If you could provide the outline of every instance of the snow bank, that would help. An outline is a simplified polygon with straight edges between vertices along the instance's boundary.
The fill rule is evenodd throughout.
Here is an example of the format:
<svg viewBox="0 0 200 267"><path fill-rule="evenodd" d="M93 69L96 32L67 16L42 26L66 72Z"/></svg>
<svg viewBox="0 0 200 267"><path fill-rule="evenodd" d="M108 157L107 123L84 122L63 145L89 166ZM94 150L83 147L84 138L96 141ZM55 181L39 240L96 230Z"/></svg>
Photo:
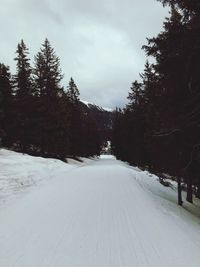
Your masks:
<svg viewBox="0 0 200 267"><path fill-rule="evenodd" d="M31 186L35 186L50 179L54 178L62 173L66 173L74 168L82 165L86 162L88 163L92 160L82 158L82 163L75 160L69 159L69 165L59 160L39 157L35 157L28 155L7 150L3 149L0 149L0 205L5 202L16 197L20 193L28 190Z"/></svg>
<svg viewBox="0 0 200 267"><path fill-rule="evenodd" d="M193 238L194 242L198 243L200 248L200 200L194 197L194 205L186 201L186 193L182 191L183 199L183 206L181 207L177 205L177 185L175 181L169 181L173 185L169 187L163 186L159 181L159 177L150 173L146 171L142 171L142 170L131 167L132 171L132 174L134 178L140 186L150 197L157 209L161 212L165 214L169 217L184 231L189 233ZM167 225L163 225L163 230L167 229Z"/></svg>

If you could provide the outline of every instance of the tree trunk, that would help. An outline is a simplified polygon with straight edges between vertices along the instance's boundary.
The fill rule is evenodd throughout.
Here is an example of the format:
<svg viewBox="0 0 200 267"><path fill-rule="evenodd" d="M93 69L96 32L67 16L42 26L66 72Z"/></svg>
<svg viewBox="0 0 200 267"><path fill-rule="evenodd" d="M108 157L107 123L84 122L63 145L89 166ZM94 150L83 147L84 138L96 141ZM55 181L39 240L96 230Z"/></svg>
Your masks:
<svg viewBox="0 0 200 267"><path fill-rule="evenodd" d="M181 179L179 176L177 181L178 185L178 205L182 206L183 203L182 198L182 194L181 183Z"/></svg>
<svg viewBox="0 0 200 267"><path fill-rule="evenodd" d="M197 186L196 197L200 199L200 184L199 182Z"/></svg>
<svg viewBox="0 0 200 267"><path fill-rule="evenodd" d="M192 181L189 177L187 180L187 195L186 200L191 203L193 203L193 194L192 185Z"/></svg>

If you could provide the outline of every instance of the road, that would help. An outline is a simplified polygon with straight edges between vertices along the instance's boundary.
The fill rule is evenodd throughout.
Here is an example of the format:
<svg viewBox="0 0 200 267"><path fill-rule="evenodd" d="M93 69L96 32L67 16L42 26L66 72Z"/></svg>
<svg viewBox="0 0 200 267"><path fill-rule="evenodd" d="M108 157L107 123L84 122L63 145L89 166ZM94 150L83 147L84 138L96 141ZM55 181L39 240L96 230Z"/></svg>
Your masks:
<svg viewBox="0 0 200 267"><path fill-rule="evenodd" d="M193 240L191 236L180 223L180 219L168 210L168 204L162 206L155 198L140 179L141 173L131 168L127 165L110 157L95 160L92 164L75 168L66 174L63 170L58 176L39 186L34 187L29 193L23 195L10 205L0 209L0 267L133 267L189 267L199 267L200 259L199 244Z"/></svg>

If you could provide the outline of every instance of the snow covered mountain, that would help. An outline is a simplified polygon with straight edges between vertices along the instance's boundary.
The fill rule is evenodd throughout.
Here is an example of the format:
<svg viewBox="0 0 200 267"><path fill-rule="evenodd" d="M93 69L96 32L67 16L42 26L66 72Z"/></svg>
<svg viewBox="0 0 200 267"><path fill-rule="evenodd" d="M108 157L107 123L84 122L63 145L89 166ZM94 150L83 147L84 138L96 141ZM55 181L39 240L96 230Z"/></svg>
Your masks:
<svg viewBox="0 0 200 267"><path fill-rule="evenodd" d="M95 109L99 109L97 110L102 111L113 112L113 109L109 108L101 107L97 105L96 104L81 100L81 102L87 106L88 108Z"/></svg>
<svg viewBox="0 0 200 267"><path fill-rule="evenodd" d="M96 105L97 104L86 102L88 101L82 101L81 99L81 107L83 110L83 112L87 112L88 113L93 117L96 122L98 129L100 132L103 139L104 140L110 140L111 130L112 130L113 118L113 110L108 108L104 108Z"/></svg>

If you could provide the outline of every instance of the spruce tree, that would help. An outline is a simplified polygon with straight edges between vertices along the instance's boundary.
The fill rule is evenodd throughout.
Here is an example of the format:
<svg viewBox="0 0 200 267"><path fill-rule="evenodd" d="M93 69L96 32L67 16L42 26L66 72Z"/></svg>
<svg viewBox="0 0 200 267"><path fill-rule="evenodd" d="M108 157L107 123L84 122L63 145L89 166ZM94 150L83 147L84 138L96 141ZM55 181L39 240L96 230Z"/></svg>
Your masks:
<svg viewBox="0 0 200 267"><path fill-rule="evenodd" d="M33 92L32 82L31 77L31 71L30 60L28 57L29 53L27 48L23 40L17 46L16 54L17 54L15 59L16 63L16 69L17 71L14 77L15 91L15 106L17 115L16 116L15 132L16 134L15 138L20 150L23 152L27 152L28 148L29 141L30 119L32 111L31 108L31 99Z"/></svg>
<svg viewBox="0 0 200 267"><path fill-rule="evenodd" d="M82 117L82 143L83 141L82 148L82 156L88 157L89 156L100 155L101 147L100 137L96 123L93 117L88 114L84 114Z"/></svg>
<svg viewBox="0 0 200 267"><path fill-rule="evenodd" d="M78 88L73 79L74 78L71 78L67 87L67 91L66 94L68 98L69 102L69 111L70 121L69 126L70 124L70 137L69 141L70 147L70 152L71 156L75 157L76 156L80 156L82 153L83 148L83 144L82 125L82 119L80 107L79 96L80 94Z"/></svg>
<svg viewBox="0 0 200 267"><path fill-rule="evenodd" d="M148 121L149 141L148 139L149 148L154 170L161 173L166 172L178 177L179 195L179 204L182 204L180 187L181 171L184 166L185 157L184 152L186 142L184 139L183 129L185 109L184 104L189 96L187 88L187 75L182 76L186 71L186 67L184 55L184 27L182 14L172 5L170 18L165 21L164 26L164 31L159 34L156 38L148 39L148 46L144 46L148 56L152 56L157 60L153 66L154 75L153 76L153 83L147 84L145 90L146 94L150 95L150 103L148 113ZM153 95L149 93L147 92L153 92Z"/></svg>
<svg viewBox="0 0 200 267"><path fill-rule="evenodd" d="M195 1L181 1L161 1L171 6L171 17L164 23L164 31L155 38L149 39L149 45L144 47L148 55L156 57L155 71L160 78L160 94L164 95L165 100L162 104L165 109L161 117L162 121L159 134L157 139L159 143L167 144L166 149L163 145L161 146L167 156L163 160L164 168L178 176L182 175L187 183L187 200L192 202L192 184L194 184L196 177L194 163L190 164L194 148L199 142L198 134L200 117L198 112L199 90L200 80L196 70L199 68L199 54L200 50L199 31L200 27L198 26L199 16L199 4Z"/></svg>
<svg viewBox="0 0 200 267"><path fill-rule="evenodd" d="M77 105L80 100L79 99L80 94L78 88L73 79L74 78L71 78L67 87L67 95L69 99L72 104Z"/></svg>
<svg viewBox="0 0 200 267"><path fill-rule="evenodd" d="M60 65L60 61L51 45L47 38L45 40L41 49L38 53L35 58L34 77L34 85L36 89L38 97L38 110L37 108L38 125L37 129L38 133L36 142L41 152L45 156L51 156L60 157L58 147L61 147L60 142L60 130L63 124L63 119L60 115L62 111L62 108L60 104L64 93L60 82L63 76L61 73ZM63 136L63 143L65 140Z"/></svg>
<svg viewBox="0 0 200 267"><path fill-rule="evenodd" d="M0 64L0 131L1 145L8 147L11 147L13 142L13 127L14 115L12 111L13 109L13 98L11 80L11 75L8 67L1 63Z"/></svg>
<svg viewBox="0 0 200 267"><path fill-rule="evenodd" d="M62 80L63 76L61 72L60 64L60 60L59 59L56 55L54 50L51 45L47 37L42 45L42 47L38 53L35 58L35 66L34 70L35 80L35 84L37 91L40 96L45 96L49 97L53 96L58 96L60 91L62 88L60 85L60 81Z"/></svg>

